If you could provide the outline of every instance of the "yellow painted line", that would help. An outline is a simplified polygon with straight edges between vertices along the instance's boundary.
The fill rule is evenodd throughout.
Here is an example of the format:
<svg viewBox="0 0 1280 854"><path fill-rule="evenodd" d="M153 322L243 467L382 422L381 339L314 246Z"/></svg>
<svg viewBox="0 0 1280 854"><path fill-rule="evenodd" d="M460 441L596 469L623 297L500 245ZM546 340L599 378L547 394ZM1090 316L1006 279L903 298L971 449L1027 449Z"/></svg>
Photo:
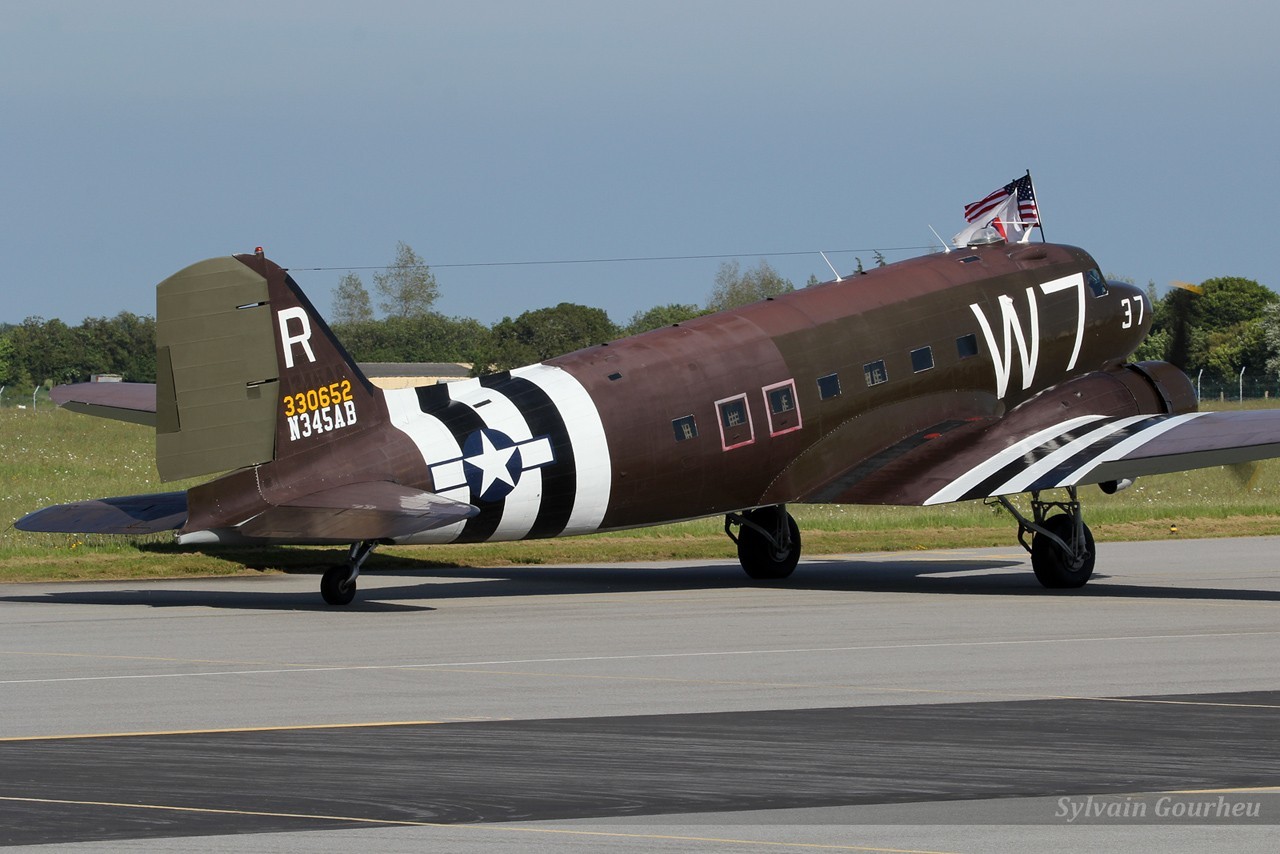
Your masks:
<svg viewBox="0 0 1280 854"><path fill-rule="evenodd" d="M1126 698L1080 695L1051 695L1022 692L952 689L934 689L899 686L862 685L833 682L784 682L753 680L696 679L677 677L592 674L489 669L451 668L444 672L516 677L554 678L572 680L670 683L676 684L783 689L834 689L868 693L890 694L895 693L979 697L999 697L1017 700L1060 700L1202 706L1236 708L1280 709L1280 704L1252 704L1183 700L1149 699L1140 697Z"/></svg>
<svg viewBox="0 0 1280 854"><path fill-rule="evenodd" d="M1051 700L1056 701L1087 701L1128 704L1149 704L1227 708L1280 710L1279 704L1255 704L1147 698L1126 698L1080 695L1048 695L1029 693L951 689L935 689L829 683L787 683L756 681L683 679L676 677L642 677L534 672L530 671L470 670L451 668L448 672L483 675L586 680L677 683L682 684L766 688L818 688L889 694L893 693L1005 698L1017 701ZM463 716L439 720L392 721L277 725L241 727L39 735L0 737L0 743L221 734L406 727L515 720L509 717ZM874 706L855 706L850 708L874 708Z"/></svg>
<svg viewBox="0 0 1280 854"><path fill-rule="evenodd" d="M60 741L65 740L197 735L237 733L281 732L290 731L382 728L435 725L444 724L450 721L427 720L417 721L369 722L283 725L175 730L139 731L107 733L94 733L0 737L0 743L42 741Z"/></svg>
<svg viewBox="0 0 1280 854"><path fill-rule="evenodd" d="M1163 699L1137 697L1131 698L1077 696L1047 696L1042 699L1057 700L1096 701L1101 702L1138 704L1148 704L1215 707L1228 708L1264 709L1280 710L1280 705L1272 704L1255 704Z"/></svg>
<svg viewBox="0 0 1280 854"><path fill-rule="evenodd" d="M382 826L427 827L462 831L519 834L543 834L587 837L699 842L763 847L874 852L885 854L953 854L948 852L852 845L786 842L762 840L658 834L630 833L549 828L514 827L495 824L448 823L329 815L319 815L179 806L170 805L0 796L0 801L19 803L101 807L190 813L197 814L279 818L329 822L343 822Z"/></svg>

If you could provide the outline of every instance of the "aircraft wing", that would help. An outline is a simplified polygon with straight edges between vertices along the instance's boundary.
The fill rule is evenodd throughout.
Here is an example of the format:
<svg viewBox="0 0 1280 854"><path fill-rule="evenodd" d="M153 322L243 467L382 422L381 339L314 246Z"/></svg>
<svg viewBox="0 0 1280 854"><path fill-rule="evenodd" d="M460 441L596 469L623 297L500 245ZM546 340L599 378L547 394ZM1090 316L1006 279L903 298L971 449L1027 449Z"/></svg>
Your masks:
<svg viewBox="0 0 1280 854"><path fill-rule="evenodd" d="M1149 415L1092 419L1054 426L1011 444L960 473L922 502L929 504L1096 483L1108 481L1280 457L1280 410L1261 410L1250 412L1192 412L1186 415Z"/></svg>
<svg viewBox="0 0 1280 854"><path fill-rule="evenodd" d="M930 473L928 488L939 487L921 500L925 505L1104 482L1211 466L1246 462L1280 456L1280 410L1233 412L1205 412L1174 415L1115 417L1084 416L1055 424L1024 437L1001 436L998 426L957 460Z"/></svg>
<svg viewBox="0 0 1280 854"><path fill-rule="evenodd" d="M55 386L49 394L58 405L75 412L150 426L156 425L156 385L151 383L105 382L101 383L80 383Z"/></svg>
<svg viewBox="0 0 1280 854"><path fill-rule="evenodd" d="M1105 482L1128 478L1280 457L1280 411L1268 410L1115 417L1091 414L1053 420L1015 421L997 418L979 418L942 422L897 443L804 496L806 502L928 505Z"/></svg>
<svg viewBox="0 0 1280 854"><path fill-rule="evenodd" d="M359 540L378 540L407 536L462 521L479 513L478 507L428 492L385 481L349 484L314 493L271 508L241 524L238 529L246 536L289 540L353 542Z"/></svg>
<svg viewBox="0 0 1280 854"><path fill-rule="evenodd" d="M187 496L185 491L174 492L89 500L53 506L28 514L14 523L15 528L22 531L48 533L92 533L138 535L178 529L187 519Z"/></svg>

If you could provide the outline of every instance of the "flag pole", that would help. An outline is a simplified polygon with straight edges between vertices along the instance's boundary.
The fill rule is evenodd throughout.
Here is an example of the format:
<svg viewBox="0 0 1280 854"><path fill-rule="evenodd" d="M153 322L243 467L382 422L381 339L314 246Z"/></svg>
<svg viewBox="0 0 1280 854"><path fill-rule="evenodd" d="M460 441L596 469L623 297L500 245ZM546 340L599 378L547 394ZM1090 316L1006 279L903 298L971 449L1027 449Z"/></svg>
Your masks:
<svg viewBox="0 0 1280 854"><path fill-rule="evenodd" d="M1047 243L1043 226L1043 219L1040 213L1040 202L1037 195L1035 199L1037 214L1037 227L1041 233L1042 243ZM1026 171L1026 177L1031 185L1033 196L1035 196L1034 185L1029 168Z"/></svg>

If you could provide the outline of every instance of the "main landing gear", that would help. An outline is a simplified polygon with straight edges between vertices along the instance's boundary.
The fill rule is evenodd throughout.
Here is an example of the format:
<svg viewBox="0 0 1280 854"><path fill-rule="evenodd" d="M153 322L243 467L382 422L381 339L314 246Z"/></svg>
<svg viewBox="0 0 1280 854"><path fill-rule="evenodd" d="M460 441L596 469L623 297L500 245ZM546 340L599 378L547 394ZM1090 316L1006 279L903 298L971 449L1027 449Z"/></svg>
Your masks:
<svg viewBox="0 0 1280 854"><path fill-rule="evenodd" d="M373 551L378 543L374 541L365 540L356 542L351 545L347 564L332 566L324 573L321 582L321 595L326 603L333 606L344 606L350 604L354 599L357 587L356 581L363 563Z"/></svg>
<svg viewBox="0 0 1280 854"><path fill-rule="evenodd" d="M1030 493L1033 519L1028 520L1005 496L997 496L996 501L1012 514L1019 523L1018 540L1030 554L1035 575L1044 587L1055 589L1083 587L1091 576L1095 561L1094 537L1083 521L1075 487L1065 487L1069 497L1067 501L1042 501L1038 491ZM1027 538L1029 533L1034 535L1028 545Z"/></svg>
<svg viewBox="0 0 1280 854"><path fill-rule="evenodd" d="M798 526L782 504L725 515L725 532L737 545L739 561L749 577L758 580L773 580L788 577L794 570L800 557L801 541ZM732 530L733 525L739 528L737 535Z"/></svg>

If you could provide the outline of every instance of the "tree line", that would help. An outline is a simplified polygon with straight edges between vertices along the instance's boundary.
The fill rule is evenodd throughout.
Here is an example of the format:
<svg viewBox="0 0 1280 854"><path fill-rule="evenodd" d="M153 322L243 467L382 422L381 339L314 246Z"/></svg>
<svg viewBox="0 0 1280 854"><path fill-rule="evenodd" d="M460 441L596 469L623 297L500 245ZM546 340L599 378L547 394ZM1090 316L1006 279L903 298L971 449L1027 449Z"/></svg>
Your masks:
<svg viewBox="0 0 1280 854"><path fill-rule="evenodd" d="M393 262L372 275L372 293L355 271L343 275L333 294L332 327L352 357L361 362L460 362L474 365L473 373L506 369L795 290L765 259L746 269L737 260L721 263L706 299L700 304L669 303L635 313L625 324L615 324L603 309L567 302L506 317L488 327L474 318L445 316L434 309L441 289L432 271L408 244L399 242ZM1196 377L1220 383L1236 380L1242 367L1252 380L1280 378L1280 295L1250 279L1221 276L1158 296L1153 282L1148 284L1148 301L1153 320L1152 332L1133 358L1167 360ZM118 374L126 381L151 382L155 380L154 318L125 312L110 318L89 318L76 327L34 316L16 325L0 326L0 381L6 400L30 395L37 386L84 381L96 373ZM885 258L876 252L874 263L883 267ZM819 283L812 275L805 286Z"/></svg>

